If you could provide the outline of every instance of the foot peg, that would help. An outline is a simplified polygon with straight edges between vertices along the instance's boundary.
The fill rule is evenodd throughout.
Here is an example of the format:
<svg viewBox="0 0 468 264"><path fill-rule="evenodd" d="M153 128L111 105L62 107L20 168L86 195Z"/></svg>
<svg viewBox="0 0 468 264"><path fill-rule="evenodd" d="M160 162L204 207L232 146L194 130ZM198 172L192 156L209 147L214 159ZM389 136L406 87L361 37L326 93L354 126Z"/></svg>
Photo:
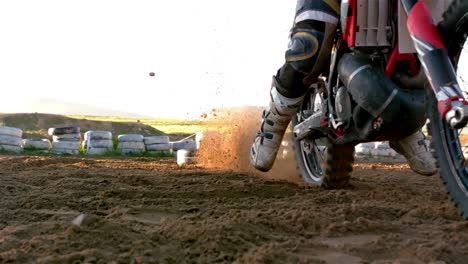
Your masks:
<svg viewBox="0 0 468 264"><path fill-rule="evenodd" d="M326 130L328 129L327 127L323 128L321 125L322 119L322 115L323 117L322 111L320 111L315 113L302 122L296 125L293 129L293 134L296 140L301 140L308 137L316 138L321 136L326 135Z"/></svg>

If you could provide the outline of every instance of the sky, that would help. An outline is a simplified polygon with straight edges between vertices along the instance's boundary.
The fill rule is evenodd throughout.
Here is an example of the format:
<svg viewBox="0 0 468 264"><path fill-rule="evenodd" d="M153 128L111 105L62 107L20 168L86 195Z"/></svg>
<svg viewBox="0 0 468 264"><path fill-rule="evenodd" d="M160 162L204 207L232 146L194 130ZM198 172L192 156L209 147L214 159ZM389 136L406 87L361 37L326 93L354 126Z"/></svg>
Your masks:
<svg viewBox="0 0 468 264"><path fill-rule="evenodd" d="M21 111L29 101L37 99L51 99L96 106L155 117L176 117L196 115L200 112L213 107L249 105L265 105L268 99L271 77L284 61L284 52L287 47L289 30L294 14L295 0L270 1L266 0L238 0L234 1L218 0L181 0L177 1L139 0L83 0L79 1L61 0L6 0L0 2L0 84L2 92L1 112ZM149 77L149 72L155 72L155 77Z"/></svg>
<svg viewBox="0 0 468 264"><path fill-rule="evenodd" d="M266 105L272 76L284 61L284 52L287 47L289 31L293 19L296 0L271 1L267 0L187 0L169 1L147 0L74 0L0 0L0 79L1 95L0 112L33 112L38 100L52 100L93 106L153 117L194 117L211 108L250 105ZM154 78L149 76L148 72L155 72ZM468 63L465 63L464 69L468 69Z"/></svg>

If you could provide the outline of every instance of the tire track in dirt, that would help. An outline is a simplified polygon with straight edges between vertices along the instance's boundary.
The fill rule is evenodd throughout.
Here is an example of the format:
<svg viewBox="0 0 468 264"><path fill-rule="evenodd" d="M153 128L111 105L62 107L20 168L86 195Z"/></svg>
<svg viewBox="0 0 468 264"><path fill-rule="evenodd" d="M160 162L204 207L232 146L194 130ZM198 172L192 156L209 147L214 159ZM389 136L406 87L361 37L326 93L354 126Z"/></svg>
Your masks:
<svg viewBox="0 0 468 264"><path fill-rule="evenodd" d="M250 263L254 262L291 263L425 263L436 261L440 263L465 263L468 255L468 222L462 220L448 200L437 177L421 177L410 172L407 166L402 164L358 163L352 176L352 188L328 191L299 185L285 181L273 180L231 170L209 169L192 165L180 169L173 159L127 158L107 158L0 156L0 192L2 196L0 203L0 262L37 263L133 262L138 263L165 262L176 263L195 262L202 263L225 262ZM86 216L81 226L72 225L71 221L83 212Z"/></svg>

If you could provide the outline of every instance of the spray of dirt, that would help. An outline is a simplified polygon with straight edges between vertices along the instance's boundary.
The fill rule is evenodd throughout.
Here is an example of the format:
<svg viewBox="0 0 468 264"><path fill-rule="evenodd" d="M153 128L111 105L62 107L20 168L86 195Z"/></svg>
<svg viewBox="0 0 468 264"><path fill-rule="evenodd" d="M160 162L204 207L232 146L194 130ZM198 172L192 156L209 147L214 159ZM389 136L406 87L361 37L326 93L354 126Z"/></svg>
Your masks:
<svg viewBox="0 0 468 264"><path fill-rule="evenodd" d="M252 174L270 179L281 180L286 180L297 183L301 182L297 171L291 142L287 140L291 137L286 135L277 157L274 167L267 173L263 173L256 170L250 165L250 149L254 140L257 131L260 127L262 109L255 107L243 107L223 110L214 110L209 114L205 115L205 131L200 141L200 148L197 155L199 163L202 167L209 168L224 169Z"/></svg>

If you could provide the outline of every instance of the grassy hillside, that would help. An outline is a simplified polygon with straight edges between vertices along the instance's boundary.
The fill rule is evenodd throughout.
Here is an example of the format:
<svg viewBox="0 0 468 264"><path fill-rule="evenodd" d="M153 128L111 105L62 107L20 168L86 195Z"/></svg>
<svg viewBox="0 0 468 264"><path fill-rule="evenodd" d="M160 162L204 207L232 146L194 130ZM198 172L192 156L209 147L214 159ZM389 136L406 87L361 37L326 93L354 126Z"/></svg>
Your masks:
<svg viewBox="0 0 468 264"><path fill-rule="evenodd" d="M74 115L69 117L71 117L79 119L83 119L99 121L122 122L130 122L130 123L139 121L139 122L152 127L163 132L167 134L181 134L186 135L193 134L200 131L203 131L204 127L204 122L200 120L169 119L142 118L138 119L131 117L102 116L92 116Z"/></svg>
<svg viewBox="0 0 468 264"><path fill-rule="evenodd" d="M89 130L102 130L111 131L115 137L120 134L135 133L146 135L164 135L165 133L149 125L145 124L134 119L130 120L113 121L105 120L91 120L83 117L81 118L76 118L59 115L32 113L22 113L20 114L0 114L0 124L19 128L24 131L24 137L47 137L47 130L51 127L74 126L79 126L83 133Z"/></svg>

